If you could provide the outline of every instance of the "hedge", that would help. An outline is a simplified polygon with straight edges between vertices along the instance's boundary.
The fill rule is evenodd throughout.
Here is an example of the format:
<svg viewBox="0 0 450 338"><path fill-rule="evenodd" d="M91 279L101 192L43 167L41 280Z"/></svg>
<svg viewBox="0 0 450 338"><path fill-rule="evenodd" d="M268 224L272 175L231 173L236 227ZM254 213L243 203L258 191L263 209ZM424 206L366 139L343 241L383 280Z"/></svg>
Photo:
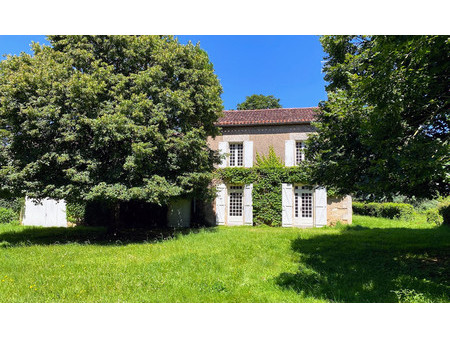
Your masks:
<svg viewBox="0 0 450 338"><path fill-rule="evenodd" d="M414 210L413 206L409 204L403 203L393 203L389 202L385 203L379 203L373 202L369 203L361 202L353 202L352 206L354 214L364 215L394 219L395 218L408 219L412 219Z"/></svg>

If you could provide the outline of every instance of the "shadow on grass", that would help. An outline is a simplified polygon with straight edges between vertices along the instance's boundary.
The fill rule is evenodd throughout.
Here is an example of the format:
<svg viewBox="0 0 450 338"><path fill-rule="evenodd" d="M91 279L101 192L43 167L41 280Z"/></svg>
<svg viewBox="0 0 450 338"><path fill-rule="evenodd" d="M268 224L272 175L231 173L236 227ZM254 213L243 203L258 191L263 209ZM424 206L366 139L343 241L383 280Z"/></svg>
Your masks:
<svg viewBox="0 0 450 338"><path fill-rule="evenodd" d="M179 235L185 235L202 231L206 231L211 232L217 230L213 227L183 228L176 229L167 227L161 228L141 229L143 228L121 230L115 235L108 232L107 228L99 227L87 227L79 226L71 228L61 228L29 227L17 226L8 231L0 234L0 247L8 247L29 245L67 244L72 243L105 245L124 245L134 243L149 243L158 242L175 238Z"/></svg>
<svg viewBox="0 0 450 338"><path fill-rule="evenodd" d="M279 286L307 295L338 302L450 302L450 227L423 229L393 228L385 229L379 228L371 229L360 226L353 226L342 229L335 234L325 234L306 239L298 238L293 241L292 248L300 257L300 265L298 273L282 273L275 279Z"/></svg>

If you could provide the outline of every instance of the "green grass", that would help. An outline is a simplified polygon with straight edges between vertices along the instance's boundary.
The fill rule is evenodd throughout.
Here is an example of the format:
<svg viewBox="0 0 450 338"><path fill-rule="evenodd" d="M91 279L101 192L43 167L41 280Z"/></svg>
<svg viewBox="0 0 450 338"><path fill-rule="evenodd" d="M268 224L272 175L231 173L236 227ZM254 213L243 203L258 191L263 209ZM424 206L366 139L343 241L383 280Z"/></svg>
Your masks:
<svg viewBox="0 0 450 338"><path fill-rule="evenodd" d="M120 240L110 239L102 228L41 228L0 225L0 302L446 302L450 301L449 276L450 226L433 227L420 216L409 222L354 215L354 225L315 229L300 229L257 227L220 227L172 233L129 233L121 236Z"/></svg>

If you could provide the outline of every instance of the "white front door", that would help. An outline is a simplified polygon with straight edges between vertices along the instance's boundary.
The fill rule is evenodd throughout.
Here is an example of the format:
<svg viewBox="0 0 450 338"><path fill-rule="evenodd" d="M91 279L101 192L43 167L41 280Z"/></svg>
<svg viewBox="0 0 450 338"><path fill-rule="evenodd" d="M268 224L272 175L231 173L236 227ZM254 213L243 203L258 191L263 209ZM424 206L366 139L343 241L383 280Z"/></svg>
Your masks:
<svg viewBox="0 0 450 338"><path fill-rule="evenodd" d="M294 226L305 227L313 226L313 191L305 188L304 186L295 186L294 193Z"/></svg>
<svg viewBox="0 0 450 338"><path fill-rule="evenodd" d="M227 224L232 225L243 225L244 221L243 216L243 186L230 186L228 190L228 215Z"/></svg>

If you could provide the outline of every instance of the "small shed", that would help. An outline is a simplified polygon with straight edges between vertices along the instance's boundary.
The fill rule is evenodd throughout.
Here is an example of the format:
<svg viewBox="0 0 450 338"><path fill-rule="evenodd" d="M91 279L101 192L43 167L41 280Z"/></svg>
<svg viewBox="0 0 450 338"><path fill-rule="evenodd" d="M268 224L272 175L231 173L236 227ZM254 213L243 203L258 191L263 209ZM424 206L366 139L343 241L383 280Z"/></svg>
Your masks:
<svg viewBox="0 0 450 338"><path fill-rule="evenodd" d="M35 226L52 227L67 227L66 210L66 202L63 200L56 200L47 198L40 201L36 201L27 197L26 196L25 203L25 209L23 215L22 224L25 225Z"/></svg>

